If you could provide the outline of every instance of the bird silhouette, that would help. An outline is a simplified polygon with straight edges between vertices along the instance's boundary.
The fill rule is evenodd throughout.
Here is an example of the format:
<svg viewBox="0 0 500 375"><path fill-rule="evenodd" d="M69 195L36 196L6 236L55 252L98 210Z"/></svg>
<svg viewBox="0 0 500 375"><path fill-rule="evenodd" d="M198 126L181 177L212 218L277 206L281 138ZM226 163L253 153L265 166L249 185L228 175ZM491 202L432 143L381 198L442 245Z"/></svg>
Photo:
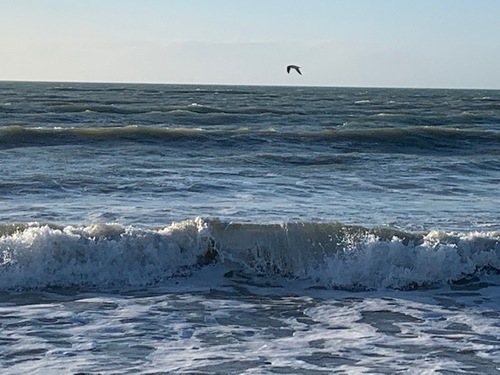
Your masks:
<svg viewBox="0 0 500 375"><path fill-rule="evenodd" d="M288 65L287 68L287 73L289 74L291 69L293 69L297 71L301 76L302 74L300 70L300 67L296 65Z"/></svg>

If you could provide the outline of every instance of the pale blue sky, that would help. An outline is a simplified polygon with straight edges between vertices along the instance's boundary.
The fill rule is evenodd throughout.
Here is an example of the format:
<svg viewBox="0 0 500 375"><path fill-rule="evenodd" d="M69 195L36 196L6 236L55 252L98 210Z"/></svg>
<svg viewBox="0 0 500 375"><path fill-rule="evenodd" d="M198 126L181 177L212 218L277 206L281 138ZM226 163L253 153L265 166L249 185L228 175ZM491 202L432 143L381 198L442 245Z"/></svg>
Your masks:
<svg viewBox="0 0 500 375"><path fill-rule="evenodd" d="M500 0L173 0L0 0L0 80L31 80L225 84L303 85L401 87L500 88ZM303 75L286 74L285 66L292 63L302 66Z"/></svg>

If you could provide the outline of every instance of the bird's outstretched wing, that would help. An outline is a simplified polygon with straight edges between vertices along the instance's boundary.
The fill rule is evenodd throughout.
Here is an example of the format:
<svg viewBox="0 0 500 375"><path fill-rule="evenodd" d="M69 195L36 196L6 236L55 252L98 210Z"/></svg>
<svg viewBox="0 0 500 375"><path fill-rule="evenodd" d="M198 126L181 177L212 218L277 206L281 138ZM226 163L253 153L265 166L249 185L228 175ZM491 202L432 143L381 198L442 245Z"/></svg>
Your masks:
<svg viewBox="0 0 500 375"><path fill-rule="evenodd" d="M300 67L296 65L288 65L287 68L287 73L289 74L291 69L293 69L297 71L301 76L302 74L300 70Z"/></svg>

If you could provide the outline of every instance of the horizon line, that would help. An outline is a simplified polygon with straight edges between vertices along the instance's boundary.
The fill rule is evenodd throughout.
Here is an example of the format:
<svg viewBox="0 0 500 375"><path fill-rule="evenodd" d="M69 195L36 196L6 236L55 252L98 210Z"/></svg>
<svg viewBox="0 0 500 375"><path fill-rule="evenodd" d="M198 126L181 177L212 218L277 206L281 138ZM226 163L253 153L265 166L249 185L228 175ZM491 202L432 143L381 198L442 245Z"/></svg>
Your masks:
<svg viewBox="0 0 500 375"><path fill-rule="evenodd" d="M73 84L89 84L132 85L161 85L194 86L233 86L264 87L317 88L334 88L357 89L399 89L432 90L472 90L495 91L500 91L500 88L470 87L444 87L438 86L434 87L418 86L369 86L341 85L337 86L333 85L319 85L297 84L275 84L257 83L253 84L247 83L200 83L166 82L148 82L126 81L102 81L98 80L94 81L62 80L34 80L12 79L0 79L0 83L10 82L11 83L50 83Z"/></svg>

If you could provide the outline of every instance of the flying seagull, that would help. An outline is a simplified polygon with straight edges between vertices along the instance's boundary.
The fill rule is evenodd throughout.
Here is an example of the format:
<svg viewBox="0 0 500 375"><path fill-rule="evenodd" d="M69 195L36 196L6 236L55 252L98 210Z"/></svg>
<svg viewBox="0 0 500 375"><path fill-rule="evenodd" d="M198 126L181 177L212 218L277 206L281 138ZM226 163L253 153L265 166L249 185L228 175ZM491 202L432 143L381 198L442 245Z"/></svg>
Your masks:
<svg viewBox="0 0 500 375"><path fill-rule="evenodd" d="M301 76L302 74L300 70L300 67L296 65L288 65L287 68L287 73L289 74L291 69L295 69Z"/></svg>

